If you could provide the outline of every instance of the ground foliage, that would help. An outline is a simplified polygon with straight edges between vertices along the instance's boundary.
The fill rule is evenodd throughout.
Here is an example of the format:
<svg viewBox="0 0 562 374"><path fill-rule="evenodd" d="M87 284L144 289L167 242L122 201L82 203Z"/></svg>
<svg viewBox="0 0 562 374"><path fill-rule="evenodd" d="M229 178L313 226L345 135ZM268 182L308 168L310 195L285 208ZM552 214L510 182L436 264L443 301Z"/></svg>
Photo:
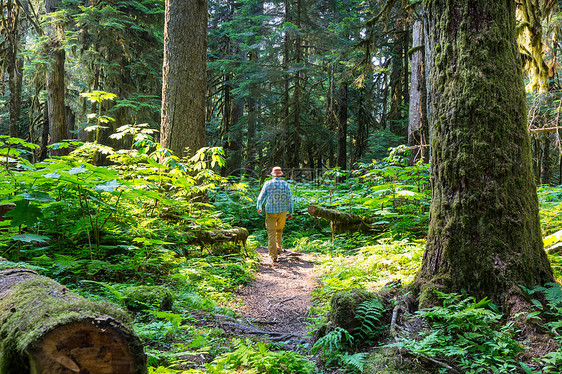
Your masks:
<svg viewBox="0 0 562 374"><path fill-rule="evenodd" d="M234 340L212 322L216 314L233 316L234 289L252 280L257 258L254 247L267 242L262 218L255 212L255 201L260 187L258 181L248 178L226 181L215 172L222 162L221 149L204 149L190 160L180 160L151 140L150 134L142 133L142 128L128 128L121 134L132 139L133 148L125 151L105 150L112 161L111 166L95 166L89 150L96 148L96 144L65 143L74 150L70 155L32 164L25 157L35 146L17 138L2 137L1 189L4 203L14 204L15 208L8 215L12 220L2 221L0 255L53 278L87 298L108 301L130 312L136 332L143 341L152 373L224 373L240 370L269 373L273 362L283 362L279 373L323 371L322 367L334 365L347 372L368 372L368 352L387 343L377 323L383 321L381 305L374 301L361 305L357 311L358 328L351 331L334 330L316 344L314 351L321 354L322 364L315 368L303 355L283 350L282 346L242 340ZM370 163L350 172L334 169L318 180L307 182L290 181L295 200L295 219L287 222L285 246L316 255L318 288L315 292L315 305L310 315L311 331L322 327L329 313L331 296L337 291L361 289L374 292L408 283L413 278L421 260L429 200L427 165L408 166L398 150L388 158ZM465 296L442 294L442 306L419 312L416 316L426 321L428 327L417 336L396 341L391 347L398 346L414 355L448 363L468 372L489 372L509 370L531 373L555 373L562 360L562 351L555 350L533 361L519 359L526 343L518 341L516 328L503 320L501 312L486 300L475 300ZM378 225L375 235L348 234L332 237L328 223L306 214L309 203L375 218ZM202 250L190 244L190 231L241 226L250 230L249 257L242 256L238 246L228 244ZM527 292L535 301L536 311L527 317L541 321L557 337L562 319L559 284L550 284ZM539 192L544 234L550 247L561 242L559 214L562 198L560 187L540 187ZM157 288L147 289L144 298L132 300L130 294L149 286L164 287L172 293L171 306L162 307L149 293L163 292ZM562 278L561 255L554 252L549 255L558 281ZM337 181L345 174L345 182Z"/></svg>

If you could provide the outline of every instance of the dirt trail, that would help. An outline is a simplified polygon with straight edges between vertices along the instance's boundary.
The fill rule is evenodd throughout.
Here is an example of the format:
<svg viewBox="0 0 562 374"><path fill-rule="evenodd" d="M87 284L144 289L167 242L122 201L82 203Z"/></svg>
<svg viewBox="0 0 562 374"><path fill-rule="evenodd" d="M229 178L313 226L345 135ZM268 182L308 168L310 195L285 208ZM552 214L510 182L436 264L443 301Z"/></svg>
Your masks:
<svg viewBox="0 0 562 374"><path fill-rule="evenodd" d="M300 343L309 340L304 336L307 332L306 318L312 305L311 293L314 288L312 256L293 252L289 250L282 253L278 262L273 263L268 255L266 246L256 248L261 260L256 278L251 284L242 288L237 292L236 297L242 304L238 311L248 322L265 332L271 332L273 337L277 336L279 340L289 341L293 343Z"/></svg>

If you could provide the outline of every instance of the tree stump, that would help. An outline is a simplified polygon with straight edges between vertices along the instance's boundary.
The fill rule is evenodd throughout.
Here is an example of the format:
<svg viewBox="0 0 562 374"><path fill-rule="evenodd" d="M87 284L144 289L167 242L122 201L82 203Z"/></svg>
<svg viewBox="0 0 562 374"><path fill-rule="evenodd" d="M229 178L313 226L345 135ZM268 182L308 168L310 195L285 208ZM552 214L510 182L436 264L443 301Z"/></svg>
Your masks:
<svg viewBox="0 0 562 374"><path fill-rule="evenodd" d="M67 288L48 278L41 276L29 269L9 268L0 271L0 373L56 374L77 373L89 374L91 373L102 374L118 373L123 374L147 374L146 359L140 340L124 322L128 319L127 314L113 305L91 301L71 292Z"/></svg>

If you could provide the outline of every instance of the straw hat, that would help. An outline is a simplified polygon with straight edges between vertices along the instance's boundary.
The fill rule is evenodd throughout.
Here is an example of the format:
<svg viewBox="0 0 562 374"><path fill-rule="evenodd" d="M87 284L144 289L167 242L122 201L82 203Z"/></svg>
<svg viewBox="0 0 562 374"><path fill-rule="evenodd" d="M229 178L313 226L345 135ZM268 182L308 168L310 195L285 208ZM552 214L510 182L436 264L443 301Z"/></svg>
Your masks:
<svg viewBox="0 0 562 374"><path fill-rule="evenodd" d="M281 167L277 166L275 167L273 167L271 174L272 176L277 177L282 176L283 174Z"/></svg>

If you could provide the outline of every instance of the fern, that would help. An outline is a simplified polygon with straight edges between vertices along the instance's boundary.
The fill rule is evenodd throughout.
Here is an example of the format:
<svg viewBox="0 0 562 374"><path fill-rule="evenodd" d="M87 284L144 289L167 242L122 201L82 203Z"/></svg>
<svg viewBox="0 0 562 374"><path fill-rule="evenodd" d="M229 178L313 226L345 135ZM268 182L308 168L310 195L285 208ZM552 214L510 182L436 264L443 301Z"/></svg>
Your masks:
<svg viewBox="0 0 562 374"><path fill-rule="evenodd" d="M314 364L306 360L296 352L288 351L270 351L271 345L261 342L253 344L249 339L245 342L239 341L234 352L228 353L217 358L215 366L207 364L205 365L209 373L215 373L232 372L232 370L249 369L253 372L273 374L291 374L295 373L304 374L308 374L314 372Z"/></svg>
<svg viewBox="0 0 562 374"><path fill-rule="evenodd" d="M346 373L355 374L362 373L364 369L364 365L368 356L368 353L357 353L350 355L348 354L342 355L341 360L344 367L345 367Z"/></svg>
<svg viewBox="0 0 562 374"><path fill-rule="evenodd" d="M342 352L344 351L352 345L354 338L348 331L340 327L336 327L335 329L317 340L312 348L312 353L316 354L321 350L321 358L326 361L327 365L331 365L340 361L342 356Z"/></svg>
<svg viewBox="0 0 562 374"><path fill-rule="evenodd" d="M381 319L385 310L381 300L374 298L365 301L358 306L355 311L356 315L355 317L361 324L353 331L358 337L366 342L370 341L373 339L385 329L381 324Z"/></svg>
<svg viewBox="0 0 562 374"><path fill-rule="evenodd" d="M101 286L106 290L109 291L110 294L114 299L115 300L121 304L123 304L124 301L126 297L120 290L119 287L103 282L94 281L88 280L82 280L81 283L88 283Z"/></svg>

